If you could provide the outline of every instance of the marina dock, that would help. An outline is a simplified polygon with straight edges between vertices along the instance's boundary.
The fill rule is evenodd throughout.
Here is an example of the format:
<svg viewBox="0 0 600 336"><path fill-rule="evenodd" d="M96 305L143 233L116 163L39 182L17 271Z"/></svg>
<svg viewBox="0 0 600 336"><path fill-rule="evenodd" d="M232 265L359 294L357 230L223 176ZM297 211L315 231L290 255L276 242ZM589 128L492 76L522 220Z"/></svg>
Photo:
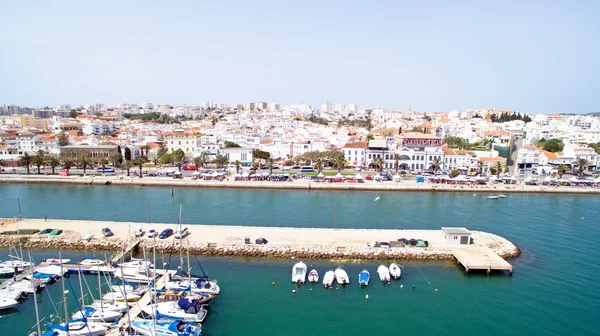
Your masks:
<svg viewBox="0 0 600 336"><path fill-rule="evenodd" d="M493 270L508 271L508 275L512 275L513 269L512 265L500 257L500 256L490 249L485 247L471 246L459 247L452 248L452 252L458 263L462 264L465 268L466 274L471 270L485 270L489 275Z"/></svg>

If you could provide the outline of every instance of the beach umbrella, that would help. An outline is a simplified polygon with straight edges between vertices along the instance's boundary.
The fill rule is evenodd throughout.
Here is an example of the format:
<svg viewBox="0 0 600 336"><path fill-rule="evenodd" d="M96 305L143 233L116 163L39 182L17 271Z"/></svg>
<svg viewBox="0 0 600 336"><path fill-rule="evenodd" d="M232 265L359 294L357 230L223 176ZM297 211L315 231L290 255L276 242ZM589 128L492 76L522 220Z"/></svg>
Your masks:
<svg viewBox="0 0 600 336"><path fill-rule="evenodd" d="M339 173L334 177L339 178L344 178L344 177L341 173L337 172Z"/></svg>
<svg viewBox="0 0 600 336"><path fill-rule="evenodd" d="M325 176L321 173L320 173L316 176L321 178Z"/></svg>
<svg viewBox="0 0 600 336"><path fill-rule="evenodd" d="M359 174L361 173L357 173L354 177L354 179L359 180L363 180L363 177Z"/></svg>

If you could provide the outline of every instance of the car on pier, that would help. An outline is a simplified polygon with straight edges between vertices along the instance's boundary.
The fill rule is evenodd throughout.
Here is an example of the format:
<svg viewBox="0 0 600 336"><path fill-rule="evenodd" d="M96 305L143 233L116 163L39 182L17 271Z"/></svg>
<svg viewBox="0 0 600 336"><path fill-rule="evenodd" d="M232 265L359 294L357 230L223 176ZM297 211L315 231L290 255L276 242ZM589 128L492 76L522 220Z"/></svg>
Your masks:
<svg viewBox="0 0 600 336"><path fill-rule="evenodd" d="M61 229L56 229L52 230L49 234L49 236L55 236L59 235L64 231Z"/></svg>
<svg viewBox="0 0 600 336"><path fill-rule="evenodd" d="M173 230L169 228L168 228L164 230L158 235L159 239L165 239L173 235Z"/></svg>
<svg viewBox="0 0 600 336"><path fill-rule="evenodd" d="M102 229L102 233L105 237L109 237L114 236L114 233L109 229L111 228L104 228Z"/></svg>
<svg viewBox="0 0 600 336"><path fill-rule="evenodd" d="M45 228L47 229L41 230L38 234L40 235L47 234L51 233L54 229L50 228Z"/></svg>

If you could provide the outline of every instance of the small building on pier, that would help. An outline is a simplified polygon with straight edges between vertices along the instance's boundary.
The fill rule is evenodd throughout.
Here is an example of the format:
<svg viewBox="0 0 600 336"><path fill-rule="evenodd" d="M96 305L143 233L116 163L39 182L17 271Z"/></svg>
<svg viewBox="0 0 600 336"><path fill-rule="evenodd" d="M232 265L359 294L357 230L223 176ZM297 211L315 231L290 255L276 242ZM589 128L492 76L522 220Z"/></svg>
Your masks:
<svg viewBox="0 0 600 336"><path fill-rule="evenodd" d="M442 227L443 242L448 245L470 245L471 241L471 233L468 229L464 228L446 227Z"/></svg>

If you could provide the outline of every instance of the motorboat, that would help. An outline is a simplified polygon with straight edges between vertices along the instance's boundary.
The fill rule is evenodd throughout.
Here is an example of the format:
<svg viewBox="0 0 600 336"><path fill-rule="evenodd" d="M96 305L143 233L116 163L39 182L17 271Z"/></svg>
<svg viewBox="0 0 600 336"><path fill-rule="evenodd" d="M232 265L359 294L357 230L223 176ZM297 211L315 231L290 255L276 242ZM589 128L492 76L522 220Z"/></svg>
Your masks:
<svg viewBox="0 0 600 336"><path fill-rule="evenodd" d="M49 258L42 261L51 265L56 265L67 264L72 260L68 259L63 259Z"/></svg>
<svg viewBox="0 0 600 336"><path fill-rule="evenodd" d="M491 195L493 196L489 196L486 198L491 199L497 199L500 197L496 195Z"/></svg>
<svg viewBox="0 0 600 336"><path fill-rule="evenodd" d="M118 292L110 291L112 292L108 292L102 296L102 300L108 301L125 302L125 301L130 302L135 302L140 300L141 299L141 295L130 293Z"/></svg>
<svg viewBox="0 0 600 336"><path fill-rule="evenodd" d="M149 261L144 259L132 258L130 261L118 264L117 263L117 267L130 268L137 268L143 270L153 268L154 265Z"/></svg>
<svg viewBox="0 0 600 336"><path fill-rule="evenodd" d="M76 336L101 336L106 334L109 329L101 324L85 322L81 321L72 321L68 323L54 324L45 324L46 327L52 330L59 336L67 335Z"/></svg>
<svg viewBox="0 0 600 336"><path fill-rule="evenodd" d="M390 272L388 268L384 265L380 265L377 270L377 272L381 281L384 282L389 282L391 277L390 276Z"/></svg>
<svg viewBox="0 0 600 336"><path fill-rule="evenodd" d="M38 268L35 270L34 275L35 278L59 278L65 275L68 271L67 269L57 265L49 265L49 266Z"/></svg>
<svg viewBox="0 0 600 336"><path fill-rule="evenodd" d="M170 321L166 321L140 320L131 322L131 327L137 335L156 336L198 336L202 334L202 329L200 325L193 323L184 322L180 320Z"/></svg>
<svg viewBox="0 0 600 336"><path fill-rule="evenodd" d="M308 277L308 282L311 283L318 283L319 281L319 277L318 272L314 269L313 269L309 272Z"/></svg>
<svg viewBox="0 0 600 336"><path fill-rule="evenodd" d="M334 281L335 277L334 272L330 270L331 271L327 271L323 277L323 286L326 287L331 287Z"/></svg>
<svg viewBox="0 0 600 336"><path fill-rule="evenodd" d="M38 293L39 292L45 288L45 283L39 279L32 280L28 280L24 279L23 280L15 282L10 283L7 287L30 294Z"/></svg>
<svg viewBox="0 0 600 336"><path fill-rule="evenodd" d="M335 276L336 282L340 285L346 285L350 283L349 278L349 277L346 271L341 268L337 268L335 271Z"/></svg>
<svg viewBox="0 0 600 336"><path fill-rule="evenodd" d="M295 283L300 284L305 283L306 279L307 271L307 265L302 262L298 262L293 266L292 275L292 282Z"/></svg>
<svg viewBox="0 0 600 336"><path fill-rule="evenodd" d="M391 263L389 267L389 271L392 278L395 279L399 279L401 278L402 272L401 268L398 264L394 263Z"/></svg>
<svg viewBox="0 0 600 336"><path fill-rule="evenodd" d="M10 299L18 301L23 301L27 296L27 292L19 288L13 288L9 286L2 289L0 291L0 298L3 299Z"/></svg>
<svg viewBox="0 0 600 336"><path fill-rule="evenodd" d="M121 317L122 313L114 310L98 309L88 306L83 308L86 310L76 312L76 313L72 315L73 320L84 319L93 322L113 322Z"/></svg>
<svg viewBox="0 0 600 336"><path fill-rule="evenodd" d="M370 276L369 272L365 269L359 273L359 278L358 282L360 287L367 286L368 286L370 280Z"/></svg>
<svg viewBox="0 0 600 336"><path fill-rule="evenodd" d="M110 311L114 311L122 313L125 313L128 309L128 304L123 301L124 302L111 301L95 300L90 306L96 309L101 309Z"/></svg>
<svg viewBox="0 0 600 336"><path fill-rule="evenodd" d="M15 273L15 269L10 267L4 266L0 266L0 278L9 278L13 277Z"/></svg>
<svg viewBox="0 0 600 336"><path fill-rule="evenodd" d="M90 233L84 236L83 239L84 242L88 242L95 236L94 234L90 232Z"/></svg>
<svg viewBox="0 0 600 336"><path fill-rule="evenodd" d="M189 294L189 292L170 290L166 290L168 291L163 291L157 294L156 301L157 303L164 302L168 302L177 301L182 298L189 298L198 299L201 304L204 304L217 297L216 295L208 294Z"/></svg>
<svg viewBox="0 0 600 336"><path fill-rule="evenodd" d="M203 307L206 305L200 303L199 300L190 298L183 298L175 302L164 302L146 306L142 309L145 313L158 319L162 319L181 320L185 322L203 322L207 314L207 310ZM154 316L154 312L156 312L156 316Z"/></svg>
<svg viewBox="0 0 600 336"><path fill-rule="evenodd" d="M190 291L194 294L201 294L218 295L220 292L220 287L218 286L216 281L212 280L196 278L191 278L191 283L190 280L185 280L169 281L165 283L165 288L169 290L182 291Z"/></svg>
<svg viewBox="0 0 600 336"><path fill-rule="evenodd" d="M506 196L504 195L498 195L499 198L506 198Z"/></svg>
<svg viewBox="0 0 600 336"><path fill-rule="evenodd" d="M127 283L136 284L149 284L153 282L153 277L152 272L147 273L146 269L132 268L118 268L114 273L115 277L120 279Z"/></svg>
<svg viewBox="0 0 600 336"><path fill-rule="evenodd" d="M11 260L5 261L0 263L0 267L5 267L12 268L13 270L17 269L19 272L22 271L27 268L30 268L34 265L30 262L19 259L13 259Z"/></svg>
<svg viewBox="0 0 600 336"><path fill-rule="evenodd" d="M14 299L8 298L0 298L0 310L6 310L15 307L18 303L18 301Z"/></svg>
<svg viewBox="0 0 600 336"><path fill-rule="evenodd" d="M103 266L106 264L105 261L99 259L93 258L89 257L91 258L83 258L79 261L79 265L86 266Z"/></svg>

